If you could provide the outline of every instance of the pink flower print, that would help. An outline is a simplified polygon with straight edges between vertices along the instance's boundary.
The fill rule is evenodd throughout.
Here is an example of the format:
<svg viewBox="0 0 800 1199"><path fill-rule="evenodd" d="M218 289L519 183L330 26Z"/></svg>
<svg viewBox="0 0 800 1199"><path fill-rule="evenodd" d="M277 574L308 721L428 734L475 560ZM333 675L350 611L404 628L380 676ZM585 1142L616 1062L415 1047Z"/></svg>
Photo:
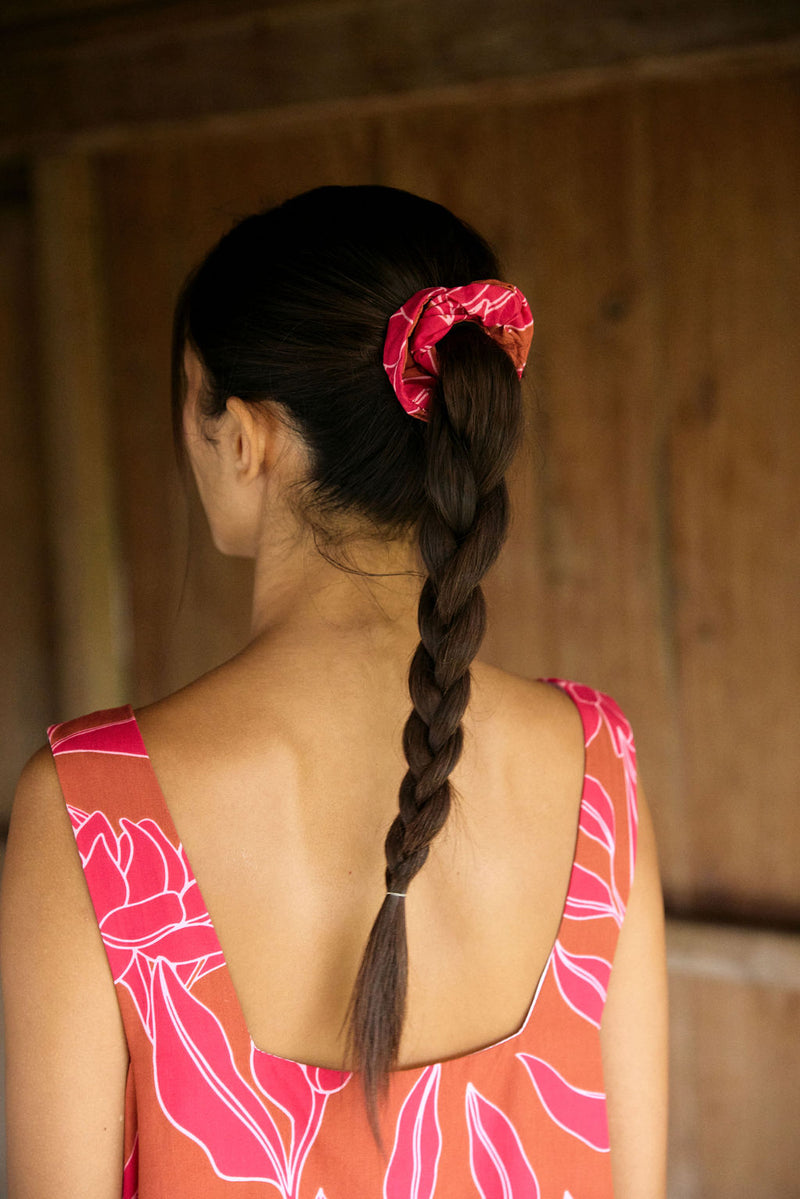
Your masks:
<svg viewBox="0 0 800 1199"><path fill-rule="evenodd" d="M587 774L584 780L584 791L580 817L580 826L583 831L603 846L613 858L616 840L615 819L613 804L608 793L599 780Z"/></svg>
<svg viewBox="0 0 800 1199"><path fill-rule="evenodd" d="M636 755L633 734L629 723L615 701L609 697L587 686L555 679L547 680L558 685L570 696L580 709L584 724L586 745L590 745L604 724L607 728L615 755L622 761L626 793L628 822L630 831L628 861L630 883L632 883L635 863L638 823L636 793L637 783Z"/></svg>
<svg viewBox="0 0 800 1199"><path fill-rule="evenodd" d="M145 819L138 823L122 818L119 836L101 811L88 814L70 806L69 811L87 881L115 982L127 986L146 1029L151 1033L150 980L155 961L162 956L173 963L184 981L193 980L224 964L216 935L181 847L176 848L154 820Z"/></svg>
<svg viewBox="0 0 800 1199"><path fill-rule="evenodd" d="M441 1064L435 1064L424 1069L404 1100L397 1122L394 1145L384 1181L383 1193L384 1199L431 1199L435 1191L442 1140L438 1114L438 1095L441 1072Z"/></svg>
<svg viewBox="0 0 800 1199"><path fill-rule="evenodd" d="M122 1199L137 1199L138 1195L138 1131L134 1138L133 1146L124 1166L123 1174Z"/></svg>
<svg viewBox="0 0 800 1199"><path fill-rule="evenodd" d="M603 724L607 727L616 756L632 765L632 772L634 783L636 778L634 741L630 725L619 707L612 698L590 687L577 683L551 678L546 681L557 685L571 697L581 711L585 729L585 737L587 746L593 742Z"/></svg>
<svg viewBox="0 0 800 1199"><path fill-rule="evenodd" d="M580 1016L599 1028L606 999L611 968L611 964L603 958L587 955L578 955L567 952L557 940L554 946L553 959L553 969L558 989L566 1003Z"/></svg>
<svg viewBox="0 0 800 1199"><path fill-rule="evenodd" d="M599 781L587 773L584 780L584 791L580 817L580 830L604 847L609 855L609 867L608 876L613 894L614 908L623 915L625 906L618 891L615 874L616 838L616 824L613 803L607 791Z"/></svg>
<svg viewBox="0 0 800 1199"><path fill-rule="evenodd" d="M277 1109L275 1128L282 1114L288 1123L288 1151L282 1138L282 1168L290 1197L295 1195L306 1159L319 1130L327 1100L330 1095L343 1089L351 1077L350 1072L305 1065L261 1051L251 1044L250 1064L253 1076L264 1096Z"/></svg>
<svg viewBox="0 0 800 1199"><path fill-rule="evenodd" d="M322 1094L329 1095L343 1089L351 1076L350 1072L332 1068L304 1065L300 1067L313 1090ZM271 1055L262 1053L263 1058ZM287 1059L276 1059L283 1061Z"/></svg>
<svg viewBox="0 0 800 1199"><path fill-rule="evenodd" d="M621 927L624 911L618 897L614 895L605 880L576 861L573 866L564 914L565 919L584 920L610 916Z"/></svg>
<svg viewBox="0 0 800 1199"><path fill-rule="evenodd" d="M517 1053L517 1057L525 1065L541 1102L553 1121L563 1129L598 1152L605 1152L609 1150L606 1098L603 1093L591 1092L572 1085L560 1075L557 1070L544 1060L526 1053Z"/></svg>
<svg viewBox="0 0 800 1199"><path fill-rule="evenodd" d="M629 832L628 868L630 885L633 881L636 853L638 826L637 797L637 772L635 746L631 727L616 703L608 697L603 697L603 716L609 731L616 756L622 760L625 784Z"/></svg>
<svg viewBox="0 0 800 1199"><path fill-rule="evenodd" d="M350 1076L344 1072L307 1067L254 1050L251 1057L260 1089L277 1111L274 1115L237 1069L225 1031L216 1016L189 992L171 965L161 958L154 969L152 1002L153 1016L154 1071L158 1100L167 1119L202 1148L219 1178L235 1181L257 1181L272 1184L284 1199L297 1199L302 1172L309 1151L319 1131L328 1097L346 1084Z"/></svg>
<svg viewBox="0 0 800 1199"><path fill-rule="evenodd" d="M238 1072L225 1031L215 1015L189 993L169 963L159 960L153 973L153 1059L156 1090L161 1108L169 1121L203 1148L217 1176L232 1180L254 1180L272 1183L284 1193L286 1180L282 1167L283 1148L278 1131L257 1097Z"/></svg>
<svg viewBox="0 0 800 1199"><path fill-rule="evenodd" d="M302 1171L321 1124L328 1098L348 1083L349 1073L306 1066L251 1049L251 1067L257 1084L273 1111L236 1068L227 1035L217 1017L188 990L171 964L159 959L152 978L152 1027L154 1031L154 1070L158 1100L167 1119L200 1146L220 1179L271 1183L285 1199L297 1199Z"/></svg>
<svg viewBox="0 0 800 1199"><path fill-rule="evenodd" d="M470 1143L470 1163L473 1180L483 1199L540 1199L539 1184L522 1146L519 1136L510 1119L498 1108L477 1091L469 1082L466 1089L466 1113Z"/></svg>

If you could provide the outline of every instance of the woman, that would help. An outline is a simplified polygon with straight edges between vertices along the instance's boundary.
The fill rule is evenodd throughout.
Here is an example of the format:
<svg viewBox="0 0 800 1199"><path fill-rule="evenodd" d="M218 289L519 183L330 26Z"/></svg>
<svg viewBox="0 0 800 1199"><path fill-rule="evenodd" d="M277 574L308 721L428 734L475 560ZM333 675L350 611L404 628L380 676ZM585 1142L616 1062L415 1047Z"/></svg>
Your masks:
<svg viewBox="0 0 800 1199"><path fill-rule="evenodd" d="M256 559L251 642L241 654L185 689L135 714L124 708L56 726L21 778L8 847L2 925L8 1056L9 1167L14 1198L131 1196L456 1197L649 1199L665 1193L665 990L661 903L653 839L626 721L612 701L584 686L527 681L477 660L486 617L480 583L502 546L507 520L506 473L521 434L520 380L533 325L524 296L506 283L484 240L438 205L389 188L320 188L236 225L187 282L175 313L175 419L218 549Z"/></svg>

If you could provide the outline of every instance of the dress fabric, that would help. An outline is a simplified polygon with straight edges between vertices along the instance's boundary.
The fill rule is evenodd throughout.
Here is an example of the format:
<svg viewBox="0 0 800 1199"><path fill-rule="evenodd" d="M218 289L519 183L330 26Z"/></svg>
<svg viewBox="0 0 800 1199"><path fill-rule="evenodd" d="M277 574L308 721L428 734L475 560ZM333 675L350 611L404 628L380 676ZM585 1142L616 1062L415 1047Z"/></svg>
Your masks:
<svg viewBox="0 0 800 1199"><path fill-rule="evenodd" d="M579 708L585 737L585 772L571 876L558 932L521 1029L500 1042L454 1059L393 1073L380 1112L383 1155L369 1129L360 1082L355 1075L277 1057L253 1045L214 927L180 841L130 707L95 713L49 729L50 741L89 891L113 975L130 1053L125 1099L123 1199L435 1199L609 1199L613 1195L599 1030L612 963L634 871L637 820L635 751L630 726L613 700L585 686L553 679Z"/></svg>

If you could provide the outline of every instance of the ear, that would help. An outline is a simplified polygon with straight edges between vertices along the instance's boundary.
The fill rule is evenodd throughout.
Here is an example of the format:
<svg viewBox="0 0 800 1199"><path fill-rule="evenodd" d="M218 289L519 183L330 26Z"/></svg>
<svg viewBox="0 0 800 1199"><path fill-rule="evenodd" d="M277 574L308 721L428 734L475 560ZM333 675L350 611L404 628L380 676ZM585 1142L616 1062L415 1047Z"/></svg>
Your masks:
<svg viewBox="0 0 800 1199"><path fill-rule="evenodd" d="M255 407L234 396L227 399L226 410L230 418L227 436L233 453L235 469L241 481L248 483L253 481L261 472L268 454L269 427L262 413Z"/></svg>

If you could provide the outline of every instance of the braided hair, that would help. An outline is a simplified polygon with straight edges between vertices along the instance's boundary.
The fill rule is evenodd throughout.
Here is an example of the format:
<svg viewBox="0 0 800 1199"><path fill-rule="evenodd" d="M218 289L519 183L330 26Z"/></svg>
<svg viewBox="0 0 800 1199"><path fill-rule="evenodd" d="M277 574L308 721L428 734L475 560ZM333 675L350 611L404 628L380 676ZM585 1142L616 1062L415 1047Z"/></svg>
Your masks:
<svg viewBox="0 0 800 1199"><path fill-rule="evenodd" d="M271 400L305 441L311 465L292 501L321 544L336 545L343 517L360 517L387 537L415 534L425 575L418 606L420 640L408 670L411 711L402 734L407 770L400 787L399 809L385 840L387 893L369 935L350 1004L347 1051L362 1079L373 1129L377 1130L377 1101L397 1060L405 1010L408 959L404 895L449 816L452 794L450 776L463 751L463 717L470 698L470 665L484 637L486 613L481 581L497 557L508 529L508 499L505 477L521 436L520 379L507 353L471 321L455 324L437 346L439 370L426 423L402 411L381 363L388 318L414 293L432 286L456 287L480 279L502 277L496 258L482 237L442 206L390 187L320 187L237 223L189 277L176 304L173 340L173 420L179 440L184 391L183 352L188 341L203 364L205 415L221 415L231 394L247 401Z"/></svg>

